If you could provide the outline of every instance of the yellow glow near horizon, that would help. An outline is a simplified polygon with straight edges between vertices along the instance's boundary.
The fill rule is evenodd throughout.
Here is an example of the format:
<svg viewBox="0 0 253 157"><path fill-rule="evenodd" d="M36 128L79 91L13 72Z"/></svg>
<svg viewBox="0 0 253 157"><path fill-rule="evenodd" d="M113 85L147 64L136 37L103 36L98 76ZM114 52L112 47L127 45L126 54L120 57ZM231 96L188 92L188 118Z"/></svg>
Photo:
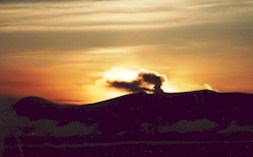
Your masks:
<svg viewBox="0 0 253 157"><path fill-rule="evenodd" d="M103 76L103 80L106 81L112 82L115 81L130 82L138 80L139 74L139 73L144 72L151 72L154 74L156 74L161 76L165 79L163 83L162 81L161 89L165 92L167 93L172 92L176 92L180 91L171 85L169 85L168 81L166 76L154 71L149 71L143 68L141 68L138 70L129 69L121 67L113 67L113 68L105 72L104 72Z"/></svg>
<svg viewBox="0 0 253 157"><path fill-rule="evenodd" d="M110 70L106 72L105 72L103 77L107 80L111 81L115 80L129 82L135 80L138 76L138 72L133 70L131 70L124 68L119 67L115 67Z"/></svg>

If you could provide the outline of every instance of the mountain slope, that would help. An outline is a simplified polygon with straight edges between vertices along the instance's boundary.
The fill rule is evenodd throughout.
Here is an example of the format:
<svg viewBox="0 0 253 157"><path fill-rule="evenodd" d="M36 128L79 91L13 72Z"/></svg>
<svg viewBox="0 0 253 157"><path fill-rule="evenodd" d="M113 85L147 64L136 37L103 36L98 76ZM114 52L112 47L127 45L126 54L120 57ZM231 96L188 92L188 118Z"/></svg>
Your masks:
<svg viewBox="0 0 253 157"><path fill-rule="evenodd" d="M165 94L152 94L140 93L132 94L109 100L93 104L78 106L63 106L54 104L39 98L24 98L12 106L14 108L18 115L27 117L33 120L47 119L48 120L55 120L59 122L59 125L65 125L72 122L78 121L86 125L97 124L96 137L97 140L109 140L113 138L115 140L123 139L127 140L132 139L148 140L163 139L171 139L177 137L183 137L174 134L180 134L184 133L190 135L184 138L195 137L189 134L198 133L213 134L226 129L228 127L235 123L238 126L249 126L253 125L252 112L253 114L253 95L249 94L235 93L218 93L206 90L192 92ZM252 128L248 127L248 131L253 131ZM241 130L237 128L233 128L236 130Z"/></svg>
<svg viewBox="0 0 253 157"><path fill-rule="evenodd" d="M123 156L168 156L168 154L175 156L232 156L252 156L253 142L253 95L240 93L219 93L206 90L192 92L163 94L155 94L137 93L123 96L98 103L78 106L70 105L59 105L38 97L27 97L22 99L13 105L11 110L2 115L2 120L0 126L5 129L0 131L4 142L4 155L7 156L37 156L101 156Z"/></svg>

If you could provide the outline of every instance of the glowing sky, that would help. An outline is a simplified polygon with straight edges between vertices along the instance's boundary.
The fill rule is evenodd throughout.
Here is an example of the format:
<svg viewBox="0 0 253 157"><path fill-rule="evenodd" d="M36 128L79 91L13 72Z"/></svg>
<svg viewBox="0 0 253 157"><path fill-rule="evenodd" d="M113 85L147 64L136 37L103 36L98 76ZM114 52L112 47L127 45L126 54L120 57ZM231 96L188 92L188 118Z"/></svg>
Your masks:
<svg viewBox="0 0 253 157"><path fill-rule="evenodd" d="M234 91L245 92L253 92L253 1L249 0L143 0L134 1L130 0L112 0L108 1L94 0L76 0L72 1L62 0L0 0L0 98L7 97L19 97L31 95L41 96L54 101L65 103L87 103L99 101L128 93L106 86L103 81L104 77L113 68L123 68L133 71L144 68L167 76L168 83L167 85L171 92L176 92L194 90L206 88L211 89L216 89L222 92L230 92Z"/></svg>

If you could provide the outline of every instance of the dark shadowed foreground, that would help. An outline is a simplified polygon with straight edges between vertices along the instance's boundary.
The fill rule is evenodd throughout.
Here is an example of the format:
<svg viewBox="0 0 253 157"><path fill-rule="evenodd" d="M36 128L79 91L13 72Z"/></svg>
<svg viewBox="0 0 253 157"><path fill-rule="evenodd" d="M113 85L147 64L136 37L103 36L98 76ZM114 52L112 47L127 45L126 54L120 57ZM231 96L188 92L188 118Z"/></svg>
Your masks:
<svg viewBox="0 0 253 157"><path fill-rule="evenodd" d="M220 93L204 90L204 91L170 94L151 94L139 93L128 95L102 102L94 104L78 106L64 106L55 104L41 98L35 97L29 97L21 99L8 110L2 111L1 124L3 129L1 132L3 143L3 152L4 156L46 157L49 156L85 156L89 157L104 156L143 156L147 157L176 156L236 156L249 157L253 156L253 95L249 94L233 93Z"/></svg>

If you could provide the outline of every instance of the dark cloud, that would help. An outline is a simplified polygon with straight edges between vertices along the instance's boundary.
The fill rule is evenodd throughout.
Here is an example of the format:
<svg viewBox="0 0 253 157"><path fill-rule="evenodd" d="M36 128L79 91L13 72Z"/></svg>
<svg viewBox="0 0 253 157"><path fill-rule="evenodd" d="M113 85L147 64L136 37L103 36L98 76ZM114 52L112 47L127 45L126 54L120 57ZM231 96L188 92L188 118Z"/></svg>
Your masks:
<svg viewBox="0 0 253 157"><path fill-rule="evenodd" d="M223 130L219 131L219 133L235 133L242 132L246 132L250 133L253 132L253 125L240 125L237 121L233 121Z"/></svg>
<svg viewBox="0 0 253 157"><path fill-rule="evenodd" d="M122 89L132 92L145 92L158 93L162 93L163 91L161 87L162 87L163 83L167 80L165 76L160 74L156 72L144 70L139 70L137 73L137 77L132 80L123 80L125 81L114 79L107 79L106 81L107 85L108 85L111 87Z"/></svg>
<svg viewBox="0 0 253 157"><path fill-rule="evenodd" d="M142 83L143 81L154 85L154 91L157 92L162 92L161 86L162 84L165 80L165 78L161 75L160 75L157 73L147 72L143 73L145 72L139 74L140 79L141 77Z"/></svg>
<svg viewBox="0 0 253 157"><path fill-rule="evenodd" d="M192 121L190 120L181 120L172 124L168 124L162 125L159 126L158 129L160 133L174 132L183 133L200 132L209 131L214 129L218 127L219 126L218 124L214 122L204 118L205 119L197 119Z"/></svg>
<svg viewBox="0 0 253 157"><path fill-rule="evenodd" d="M141 80L137 80L135 81L128 82L120 81L107 81L107 82L111 87L123 89L133 92L149 91L153 91L150 89L145 87L141 87L142 82Z"/></svg>

